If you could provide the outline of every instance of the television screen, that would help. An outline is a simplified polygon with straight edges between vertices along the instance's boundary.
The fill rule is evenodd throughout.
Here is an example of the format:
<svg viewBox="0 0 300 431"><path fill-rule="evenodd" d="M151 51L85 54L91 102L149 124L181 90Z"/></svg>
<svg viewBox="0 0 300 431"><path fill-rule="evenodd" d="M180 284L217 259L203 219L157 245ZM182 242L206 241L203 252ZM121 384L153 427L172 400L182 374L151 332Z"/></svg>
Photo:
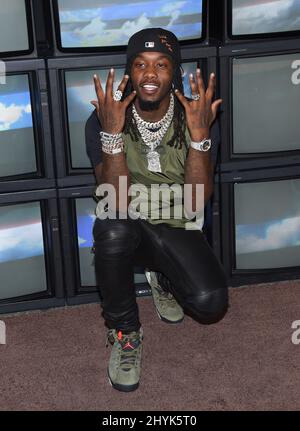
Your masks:
<svg viewBox="0 0 300 431"><path fill-rule="evenodd" d="M232 35L237 36L257 34L276 33L300 30L300 4L299 0L232 0Z"/></svg>
<svg viewBox="0 0 300 431"><path fill-rule="evenodd" d="M197 66L197 62L185 62L187 63L182 63L183 72L182 79L183 77L183 82L184 92L185 96L190 98L191 96L191 90L189 80L189 74L192 73L195 75Z"/></svg>
<svg viewBox="0 0 300 431"><path fill-rule="evenodd" d="M202 26L203 0L168 1L164 0L129 0L125 2L121 0L57 0L61 44L61 48L88 48L122 46L127 45L128 40L132 34L142 29L152 27L163 27L175 33L179 40L187 40L198 39L202 37Z"/></svg>
<svg viewBox="0 0 300 431"><path fill-rule="evenodd" d="M300 179L281 180L246 183L235 183L234 188L235 245L236 255L236 269L270 269L300 266Z"/></svg>
<svg viewBox="0 0 300 431"><path fill-rule="evenodd" d="M276 55L248 58L233 58L233 69L232 78L233 150L233 154L284 152L300 149L299 109L300 100L299 53L291 54Z"/></svg>
<svg viewBox="0 0 300 431"><path fill-rule="evenodd" d="M6 53L18 51L24 51L29 50L30 46L29 47L28 26L27 21L25 0L10 0L7 2L1 1L0 26L0 53Z"/></svg>
<svg viewBox="0 0 300 431"><path fill-rule="evenodd" d="M66 71L65 74L66 94L69 130L71 161L72 168L90 168L91 166L90 162L86 153L85 144L85 136L84 131L85 127L85 123L94 108L94 106L89 102L96 99L96 96L93 81L93 75L98 73L104 88L109 69L93 70L84 70ZM124 69L119 69L115 68L115 79L114 88L116 90L124 74Z"/></svg>
<svg viewBox="0 0 300 431"><path fill-rule="evenodd" d="M29 74L20 74L16 75L7 75L5 85L0 85L0 178L3 177L33 173L37 171L37 167L33 123L32 107L29 80Z"/></svg>
<svg viewBox="0 0 300 431"><path fill-rule="evenodd" d="M44 255L44 245L42 224L41 207L40 202L29 202L20 204L6 205L0 205L0 300L47 291L46 270Z"/></svg>
<svg viewBox="0 0 300 431"><path fill-rule="evenodd" d="M92 234L93 226L96 217L95 214L96 203L92 198L88 197L86 198L81 198L75 199L76 218L77 226L77 240L79 255L79 262L81 286L84 287L97 285L95 274L94 261L94 255L91 250L93 246L93 238ZM137 284L146 282L146 278L144 274L138 273L134 273L134 282Z"/></svg>
<svg viewBox="0 0 300 431"><path fill-rule="evenodd" d="M104 88L109 68L106 69L72 70L65 72L65 81L69 132L70 146L71 165L73 169L80 168L90 168L91 165L87 155L84 143L85 141L85 135L84 133L86 121L95 107L89 102L96 99L95 91L93 81L93 74L98 74ZM197 62L190 62L182 64L184 72L183 77L184 91L187 96L191 95L190 87L188 79L188 74L196 72ZM115 79L114 88L116 89L123 77L124 73L124 68L115 68Z"/></svg>
<svg viewBox="0 0 300 431"><path fill-rule="evenodd" d="M92 231L94 222L96 217L95 212L96 202L91 198L81 198L75 200L77 224L77 240L79 255L79 262L81 286L96 286L96 281L94 263L94 255L92 252L93 242Z"/></svg>

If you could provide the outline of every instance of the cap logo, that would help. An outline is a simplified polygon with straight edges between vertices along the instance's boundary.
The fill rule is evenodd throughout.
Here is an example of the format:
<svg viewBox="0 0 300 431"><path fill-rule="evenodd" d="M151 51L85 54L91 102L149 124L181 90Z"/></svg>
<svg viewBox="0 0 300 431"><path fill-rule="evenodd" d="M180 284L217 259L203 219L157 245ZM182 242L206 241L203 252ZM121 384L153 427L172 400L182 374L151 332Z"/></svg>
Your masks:
<svg viewBox="0 0 300 431"><path fill-rule="evenodd" d="M172 43L169 43L166 35L159 35L160 41L163 45L165 45L167 49L171 52L173 52L173 50L171 44Z"/></svg>
<svg viewBox="0 0 300 431"><path fill-rule="evenodd" d="M145 42L145 48L154 48L155 44L153 41L148 41L150 42Z"/></svg>

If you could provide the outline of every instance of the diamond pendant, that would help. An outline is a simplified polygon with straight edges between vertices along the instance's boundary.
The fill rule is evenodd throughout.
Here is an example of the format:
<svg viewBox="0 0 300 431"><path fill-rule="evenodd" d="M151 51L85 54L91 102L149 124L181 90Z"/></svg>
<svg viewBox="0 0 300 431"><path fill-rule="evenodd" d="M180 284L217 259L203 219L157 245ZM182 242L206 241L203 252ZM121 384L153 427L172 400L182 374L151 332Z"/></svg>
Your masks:
<svg viewBox="0 0 300 431"><path fill-rule="evenodd" d="M151 151L147 153L148 165L148 170L154 172L161 172L160 157L159 153L156 151Z"/></svg>

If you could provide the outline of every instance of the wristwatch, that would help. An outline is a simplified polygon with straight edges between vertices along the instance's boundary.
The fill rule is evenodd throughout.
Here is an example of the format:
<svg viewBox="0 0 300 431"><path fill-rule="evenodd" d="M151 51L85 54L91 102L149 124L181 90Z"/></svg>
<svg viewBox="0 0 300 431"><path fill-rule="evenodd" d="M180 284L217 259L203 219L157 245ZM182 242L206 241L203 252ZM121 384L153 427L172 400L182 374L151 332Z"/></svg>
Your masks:
<svg viewBox="0 0 300 431"><path fill-rule="evenodd" d="M208 151L211 147L211 139L204 139L203 141L197 142L191 141L190 146L196 150L201 151Z"/></svg>

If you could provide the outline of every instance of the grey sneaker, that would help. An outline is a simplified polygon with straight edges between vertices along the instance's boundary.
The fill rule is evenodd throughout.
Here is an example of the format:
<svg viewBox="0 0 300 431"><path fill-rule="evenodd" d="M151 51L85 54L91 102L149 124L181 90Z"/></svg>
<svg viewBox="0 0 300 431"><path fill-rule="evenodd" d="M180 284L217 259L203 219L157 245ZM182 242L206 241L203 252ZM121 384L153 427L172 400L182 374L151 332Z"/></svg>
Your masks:
<svg viewBox="0 0 300 431"><path fill-rule="evenodd" d="M113 343L108 369L108 376L112 387L120 391L127 392L133 391L138 388L141 368L142 347L143 331L141 327L138 331L134 331L124 335L122 332L115 329L109 329L107 336L107 342L106 347L109 341L112 345Z"/></svg>
<svg viewBox="0 0 300 431"><path fill-rule="evenodd" d="M173 324L178 323L182 321L184 317L184 313L182 308L177 302L174 297L171 293L164 290L159 283L156 272L145 270L145 275L150 286L151 286L152 294L153 299L156 310L159 317L162 321Z"/></svg>

